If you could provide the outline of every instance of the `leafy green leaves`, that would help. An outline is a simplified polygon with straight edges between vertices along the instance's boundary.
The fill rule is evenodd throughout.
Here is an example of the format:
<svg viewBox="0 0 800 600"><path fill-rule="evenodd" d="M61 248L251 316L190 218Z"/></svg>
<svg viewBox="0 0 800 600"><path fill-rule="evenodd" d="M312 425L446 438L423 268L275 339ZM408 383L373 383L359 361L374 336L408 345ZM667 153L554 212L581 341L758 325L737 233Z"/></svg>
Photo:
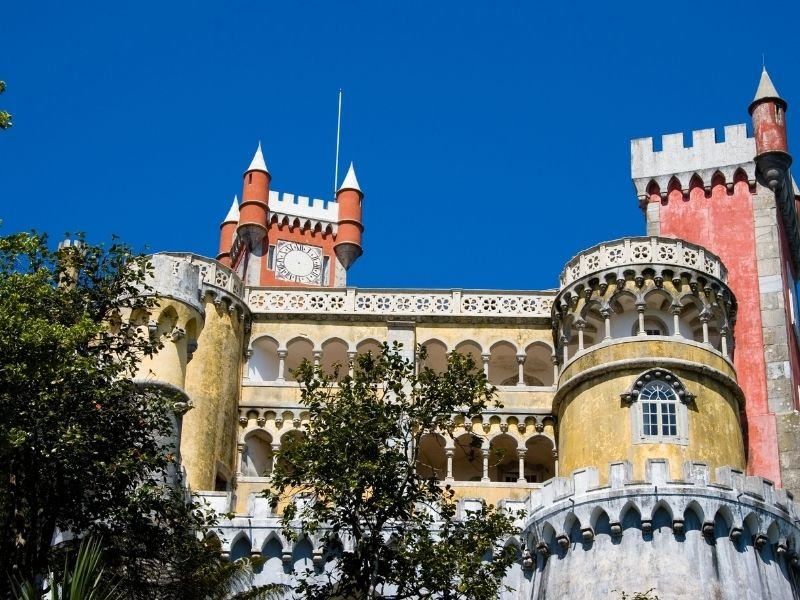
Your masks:
<svg viewBox="0 0 800 600"><path fill-rule="evenodd" d="M458 599L495 598L505 572L517 555L501 545L504 539L515 532L514 517L484 504L479 512L457 521L454 494L432 475L424 476L417 470L417 455L423 435L437 433L453 437L454 419L459 416L468 421L492 404L495 391L469 356L452 353L442 374L425 367L417 374L414 364L403 357L398 346L385 345L380 353L357 356L352 375L340 379L306 362L294 373L302 386L302 402L310 411L305 433L281 447L272 477L273 488L267 495L273 505L283 507L284 533L291 539L325 530L323 553L328 553L339 547L341 537L349 540L351 549L338 551L336 566L323 577L307 577L298 590L307 598L352 597L404 599L437 596ZM420 363L425 356L425 348L419 348Z"/></svg>
<svg viewBox="0 0 800 600"><path fill-rule="evenodd" d="M12 125L12 115L6 111L0 110L0 129L9 129ZM6 89L6 85L4 81L0 80L0 94L4 93Z"/></svg>

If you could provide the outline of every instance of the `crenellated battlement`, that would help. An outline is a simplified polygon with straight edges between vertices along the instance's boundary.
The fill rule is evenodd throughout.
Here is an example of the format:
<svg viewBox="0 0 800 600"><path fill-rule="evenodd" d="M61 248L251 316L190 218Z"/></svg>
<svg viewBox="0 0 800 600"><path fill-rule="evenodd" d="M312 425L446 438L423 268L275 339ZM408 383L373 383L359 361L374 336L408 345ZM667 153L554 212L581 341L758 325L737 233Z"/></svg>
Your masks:
<svg viewBox="0 0 800 600"><path fill-rule="evenodd" d="M298 220L300 227L314 229L318 224L324 229L329 227L334 234L339 222L339 206L337 202L318 199L270 190L268 204L271 222L285 222L290 225L294 224Z"/></svg>
<svg viewBox="0 0 800 600"><path fill-rule="evenodd" d="M675 534L682 535L686 529L686 522L691 521L706 535L710 535L724 523L726 534L735 538L745 528L749 528L751 536L763 536L771 541L797 550L800 539L797 527L798 511L791 494L775 487L772 481L761 477L745 475L742 471L729 467L717 468L712 482L707 464L687 461L684 465L682 480L669 479L669 465L667 459L648 459L644 480L634 479L631 464L626 461L610 463L607 470L607 485L600 485L600 471L595 467L588 467L574 471L571 477L554 478L544 483L541 489L532 493L524 506L528 516L526 527L540 543L559 543L558 536L570 537L570 530L578 527L585 542L591 542L599 527L610 528L611 536L622 535L626 523L636 522L635 528L647 534L651 530L653 520L658 518L657 512L667 516Z"/></svg>
<svg viewBox="0 0 800 600"><path fill-rule="evenodd" d="M691 135L691 144L686 145L682 132L662 136L662 149L655 152L652 137L631 140L631 175L639 198L648 194L653 183L658 186L660 192L666 193L674 177L678 181L682 190L688 190L693 177L699 178L704 186L709 186L715 175L720 174L726 183L732 183L741 170L750 182L755 182L755 165L753 161L756 151L754 138L748 136L745 124L725 126L723 140L717 141L715 129L694 130Z"/></svg>

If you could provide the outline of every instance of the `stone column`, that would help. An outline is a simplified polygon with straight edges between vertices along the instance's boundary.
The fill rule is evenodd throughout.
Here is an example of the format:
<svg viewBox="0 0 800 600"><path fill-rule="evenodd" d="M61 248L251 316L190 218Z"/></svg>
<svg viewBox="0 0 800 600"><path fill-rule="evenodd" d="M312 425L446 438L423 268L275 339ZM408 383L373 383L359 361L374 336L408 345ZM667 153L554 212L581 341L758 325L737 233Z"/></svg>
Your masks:
<svg viewBox="0 0 800 600"><path fill-rule="evenodd" d="M554 354L550 357L553 365L553 385L557 385L559 374L559 369L557 356Z"/></svg>
<svg viewBox="0 0 800 600"><path fill-rule="evenodd" d="M321 359L322 353L321 351L313 351L312 355L313 357L313 361L314 367L319 367Z"/></svg>
<svg viewBox="0 0 800 600"><path fill-rule="evenodd" d="M285 350L278 350L277 353L279 358L278 371L276 382L280 383L285 382L285 360L287 356L288 352Z"/></svg>
<svg viewBox="0 0 800 600"><path fill-rule="evenodd" d="M569 358L568 340L567 336L562 333L560 340L562 344L562 348L563 356L562 364L565 366Z"/></svg>
<svg viewBox="0 0 800 600"><path fill-rule="evenodd" d="M446 473L445 482L451 482L454 480L453 475L453 464L454 448L445 448L446 460Z"/></svg>
<svg viewBox="0 0 800 600"><path fill-rule="evenodd" d="M643 336L647 335L645 328L644 317L644 313L646 306L645 304L637 304L636 306L638 313L638 324L639 328L638 335Z"/></svg>
<svg viewBox="0 0 800 600"><path fill-rule="evenodd" d="M252 357L254 352L253 348L249 348L245 350L244 355L245 362L243 372L243 379L248 380L250 379L249 374L250 367L249 362Z"/></svg>
<svg viewBox="0 0 800 600"><path fill-rule="evenodd" d="M582 321L575 322L575 326L578 331L578 352L584 351L584 331L586 323Z"/></svg>
<svg viewBox="0 0 800 600"><path fill-rule="evenodd" d="M518 379L517 386L525 386L524 375L524 363L526 358L526 354L519 354L516 356L518 364Z"/></svg>
<svg viewBox="0 0 800 600"><path fill-rule="evenodd" d="M518 448L517 452L519 464L519 468L518 483L526 483L525 472L525 457L527 450L526 448Z"/></svg>
<svg viewBox="0 0 800 600"><path fill-rule="evenodd" d="M680 332L680 321L679 316L682 311L682 307L678 306L673 306L672 309L673 320L674 334L672 334L676 337L682 337L682 334Z"/></svg>
<svg viewBox="0 0 800 600"><path fill-rule="evenodd" d="M721 351L724 357L729 357L728 350L728 328L724 327L720 330L721 342Z"/></svg>
<svg viewBox="0 0 800 600"><path fill-rule="evenodd" d="M243 473L243 469L244 453L246 446L245 444L240 442L241 443L237 443L236 473L237 477L241 477Z"/></svg>
<svg viewBox="0 0 800 600"><path fill-rule="evenodd" d="M488 377L489 372L489 368L490 354L486 353L481 355L482 361L483 370L484 374Z"/></svg>
<svg viewBox="0 0 800 600"><path fill-rule="evenodd" d="M275 443L271 445L272 451L270 477L274 471L277 463L277 458L276 454L280 448L280 444L275 444Z"/></svg>
<svg viewBox="0 0 800 600"><path fill-rule="evenodd" d="M481 481L482 483L486 483L490 482L489 473L488 474L489 466L489 462L490 450L491 449L487 448L482 449L483 467L483 475Z"/></svg>
<svg viewBox="0 0 800 600"><path fill-rule="evenodd" d="M348 351L347 356L348 356L349 372L350 377L353 377L354 373L355 363L354 365L357 354L357 352L353 351Z"/></svg>
<svg viewBox="0 0 800 600"><path fill-rule="evenodd" d="M552 451L552 455L554 459L554 477L559 477L559 468L558 451L555 447Z"/></svg>
<svg viewBox="0 0 800 600"><path fill-rule="evenodd" d="M604 308L600 310L600 315L604 318L604 322L605 334L604 340L612 340L611 331L611 322L610 318L613 311L609 308Z"/></svg>
<svg viewBox="0 0 800 600"><path fill-rule="evenodd" d="M710 319L709 315L701 313L700 318L702 324L703 338L703 343L709 344L709 332L708 323Z"/></svg>

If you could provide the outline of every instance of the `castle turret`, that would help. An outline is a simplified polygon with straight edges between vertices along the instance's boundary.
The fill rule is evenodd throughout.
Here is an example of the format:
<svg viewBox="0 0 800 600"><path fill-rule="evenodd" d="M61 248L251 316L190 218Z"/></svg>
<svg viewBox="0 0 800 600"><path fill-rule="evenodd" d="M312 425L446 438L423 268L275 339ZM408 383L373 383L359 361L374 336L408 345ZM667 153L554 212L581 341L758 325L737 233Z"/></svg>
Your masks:
<svg viewBox="0 0 800 600"><path fill-rule="evenodd" d="M251 250L256 248L266 235L267 227L269 191L271 176L268 170L263 156L260 141L250 165L244 174L242 201L237 232Z"/></svg>
<svg viewBox="0 0 800 600"><path fill-rule="evenodd" d="M162 343L162 347L155 355L142 357L134 382L142 386L158 388L171 397L173 409L170 415L173 432L172 438L163 441L178 450L181 446L183 415L192 405L191 397L186 388L186 370L205 322L205 309L200 300L199 270L197 266L167 254L155 254L150 259L152 269L146 282L148 287L147 293L157 297L157 301L149 313L130 314L130 318L144 329L151 338ZM168 471L169 480L176 481L177 473L174 467Z"/></svg>
<svg viewBox="0 0 800 600"><path fill-rule="evenodd" d="M762 72L756 95L749 108L752 119L756 150L757 175L760 183L775 191L781 179L781 172L785 171L791 163L791 158L788 152L786 125L786 117L787 103L780 97L771 80L765 68Z"/></svg>
<svg viewBox="0 0 800 600"><path fill-rule="evenodd" d="M792 160L787 152L785 114L786 102L780 98L768 74L764 70L749 110L753 118L754 137L748 137L745 124L726 126L721 139L713 129L694 131L688 144L682 133L664 135L658 150L651 137L632 141L631 150L633 182L646 213L648 234L682 239L705 247L721 258L728 270L727 282L738 301L737 327L740 332L735 359L736 377L748 401L744 406L748 472L768 478L794 493L800 493L800 463L797 459L796 428L800 426L798 384L800 380L800 347L793 322L796 303L793 292L800 270L800 233L789 166Z"/></svg>
<svg viewBox="0 0 800 600"><path fill-rule="evenodd" d="M235 196L230 209L224 220L220 226L220 241L219 252L217 256L217 260L227 267L231 267L231 251L233 240L239 221L239 210L238 197Z"/></svg>
<svg viewBox="0 0 800 600"><path fill-rule="evenodd" d="M621 460L630 462L635 477L643 478L649 458L659 457L669 459L671 479L680 479L684 461L700 462L712 468L727 466L745 469L745 455L739 417L744 397L738 384L731 357L736 300L727 284L727 272L718 257L700 246L670 238L630 238L604 243L581 253L569 262L561 278L562 287L553 304L554 337L561 369L553 407L559 422L558 454L561 472L569 473L579 468Z"/></svg>
<svg viewBox="0 0 800 600"><path fill-rule="evenodd" d="M337 257L346 270L363 254L361 242L363 229L362 216L362 207L363 193L360 189L352 163L351 163L345 178L336 195L339 206L339 223L336 241L334 248Z"/></svg>

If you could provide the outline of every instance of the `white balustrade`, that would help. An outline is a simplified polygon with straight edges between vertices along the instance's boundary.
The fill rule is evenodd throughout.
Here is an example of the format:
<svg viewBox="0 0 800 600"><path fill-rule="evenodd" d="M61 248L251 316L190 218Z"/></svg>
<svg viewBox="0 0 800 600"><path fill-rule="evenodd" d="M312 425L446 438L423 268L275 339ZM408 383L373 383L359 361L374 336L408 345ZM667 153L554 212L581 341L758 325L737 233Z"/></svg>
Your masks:
<svg viewBox="0 0 800 600"><path fill-rule="evenodd" d="M528 293L514 293L474 292L459 290L449 291L414 291L404 292L350 289L323 290L248 289L247 303L253 313L279 313L393 315L485 316L550 317L554 294L536 292Z"/></svg>
<svg viewBox="0 0 800 600"><path fill-rule="evenodd" d="M630 265L644 264L665 265L688 268L711 275L723 282L727 282L727 271L718 257L700 246L680 240L652 237L639 237L623 239L604 243L587 250L574 257L567 265L560 277L561 287L565 286L584 276L604 270Z"/></svg>

